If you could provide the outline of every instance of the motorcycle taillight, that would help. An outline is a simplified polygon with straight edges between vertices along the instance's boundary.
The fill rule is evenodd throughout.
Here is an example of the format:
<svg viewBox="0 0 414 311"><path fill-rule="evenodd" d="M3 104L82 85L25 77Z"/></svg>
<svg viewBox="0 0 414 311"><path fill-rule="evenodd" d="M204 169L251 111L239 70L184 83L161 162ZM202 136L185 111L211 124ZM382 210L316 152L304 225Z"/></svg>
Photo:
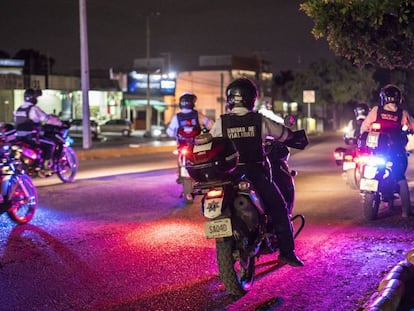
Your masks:
<svg viewBox="0 0 414 311"><path fill-rule="evenodd" d="M178 151L183 155L185 156L189 154L190 152L189 148L185 147L182 148Z"/></svg>
<svg viewBox="0 0 414 311"><path fill-rule="evenodd" d="M223 195L223 189L213 189L209 191L206 196L208 199L222 197Z"/></svg>

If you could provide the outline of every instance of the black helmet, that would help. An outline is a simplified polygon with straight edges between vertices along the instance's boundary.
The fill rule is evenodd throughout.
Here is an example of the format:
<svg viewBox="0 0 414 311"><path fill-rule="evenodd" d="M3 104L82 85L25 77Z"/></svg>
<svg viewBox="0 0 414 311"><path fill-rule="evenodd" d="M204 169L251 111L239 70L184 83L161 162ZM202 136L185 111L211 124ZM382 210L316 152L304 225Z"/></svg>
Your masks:
<svg viewBox="0 0 414 311"><path fill-rule="evenodd" d="M24 100L27 102L31 102L29 103L36 104L37 102L37 97L41 96L42 95L42 91L39 89L34 90L36 89L28 88L30 89L26 89L24 93Z"/></svg>
<svg viewBox="0 0 414 311"><path fill-rule="evenodd" d="M402 101L401 91L400 90L397 86L392 84L388 84L381 89L380 94L380 102L381 106L383 106L389 103L394 103L397 105L401 105Z"/></svg>
<svg viewBox="0 0 414 311"><path fill-rule="evenodd" d="M229 84L226 90L226 105L229 110L231 110L235 107L244 107L251 111L253 109L256 99L258 95L258 91L256 85L250 79L246 78L240 78L235 80Z"/></svg>
<svg viewBox="0 0 414 311"><path fill-rule="evenodd" d="M367 104L361 103L363 104L359 104L355 107L354 112L355 116L357 120L361 119L365 119L368 114L369 110L369 108Z"/></svg>
<svg viewBox="0 0 414 311"><path fill-rule="evenodd" d="M197 101L197 96L194 94L190 92L186 92L182 94L179 99L179 105L180 109L184 109L182 108L189 109L194 109L196 101Z"/></svg>

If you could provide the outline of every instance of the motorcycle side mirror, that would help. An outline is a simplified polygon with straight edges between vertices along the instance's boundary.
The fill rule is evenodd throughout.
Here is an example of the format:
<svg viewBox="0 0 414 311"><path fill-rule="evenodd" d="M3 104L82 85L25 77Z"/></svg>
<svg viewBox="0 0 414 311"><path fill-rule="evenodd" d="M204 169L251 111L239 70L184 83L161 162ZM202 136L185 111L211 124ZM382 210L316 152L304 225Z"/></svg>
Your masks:
<svg viewBox="0 0 414 311"><path fill-rule="evenodd" d="M294 116L293 115L289 115L284 118L284 125L287 127L291 127L295 124L296 120Z"/></svg>

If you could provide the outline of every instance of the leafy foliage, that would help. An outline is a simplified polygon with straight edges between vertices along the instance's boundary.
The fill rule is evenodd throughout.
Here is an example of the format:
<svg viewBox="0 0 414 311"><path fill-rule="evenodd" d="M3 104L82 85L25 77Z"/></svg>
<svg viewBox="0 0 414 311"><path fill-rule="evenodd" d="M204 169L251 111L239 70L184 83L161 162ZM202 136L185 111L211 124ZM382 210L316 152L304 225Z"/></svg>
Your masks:
<svg viewBox="0 0 414 311"><path fill-rule="evenodd" d="M300 9L314 21L312 32L316 39L325 37L330 47L336 55L341 56L360 66L371 65L389 69L402 68L414 68L414 2L410 0L310 0L300 4Z"/></svg>
<svg viewBox="0 0 414 311"><path fill-rule="evenodd" d="M347 60L338 58L334 61L329 61L325 60L312 64L305 70L297 74L294 80L290 82L289 89L289 96L298 102L302 102L303 90L315 90L317 103L324 105L341 105L356 101L363 102L372 102L372 93L379 87L373 78L374 69L360 69L353 65Z"/></svg>

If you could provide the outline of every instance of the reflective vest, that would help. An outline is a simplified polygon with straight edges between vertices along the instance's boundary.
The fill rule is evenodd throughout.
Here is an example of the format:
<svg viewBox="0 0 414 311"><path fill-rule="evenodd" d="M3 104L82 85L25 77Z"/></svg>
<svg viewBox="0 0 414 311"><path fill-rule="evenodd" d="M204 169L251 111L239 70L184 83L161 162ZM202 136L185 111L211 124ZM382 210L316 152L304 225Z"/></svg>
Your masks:
<svg viewBox="0 0 414 311"><path fill-rule="evenodd" d="M223 137L229 138L235 143L240 155L239 163L243 164L262 163L264 159L264 154L262 138L262 115L254 112L250 112L241 116L233 114L226 114L221 116L222 124L222 131Z"/></svg>
<svg viewBox="0 0 414 311"><path fill-rule="evenodd" d="M392 140L396 143L400 142L402 137L401 132L402 134L402 124L401 126L402 118L402 113L403 113L402 109L398 108L397 111L389 111L380 106L379 105L377 115L377 122L381 123L381 128L384 132L389 134Z"/></svg>
<svg viewBox="0 0 414 311"><path fill-rule="evenodd" d="M31 131L37 128L38 124L31 120L29 117L30 110L33 106L32 104L31 106L25 107L20 107L15 111L14 115L16 130L19 131Z"/></svg>
<svg viewBox="0 0 414 311"><path fill-rule="evenodd" d="M179 144L185 144L190 143L191 145L194 141L194 138L201 133L201 127L199 123L198 116L198 111L194 110L188 113L183 113L181 112L177 114L178 127L177 130L177 139Z"/></svg>

